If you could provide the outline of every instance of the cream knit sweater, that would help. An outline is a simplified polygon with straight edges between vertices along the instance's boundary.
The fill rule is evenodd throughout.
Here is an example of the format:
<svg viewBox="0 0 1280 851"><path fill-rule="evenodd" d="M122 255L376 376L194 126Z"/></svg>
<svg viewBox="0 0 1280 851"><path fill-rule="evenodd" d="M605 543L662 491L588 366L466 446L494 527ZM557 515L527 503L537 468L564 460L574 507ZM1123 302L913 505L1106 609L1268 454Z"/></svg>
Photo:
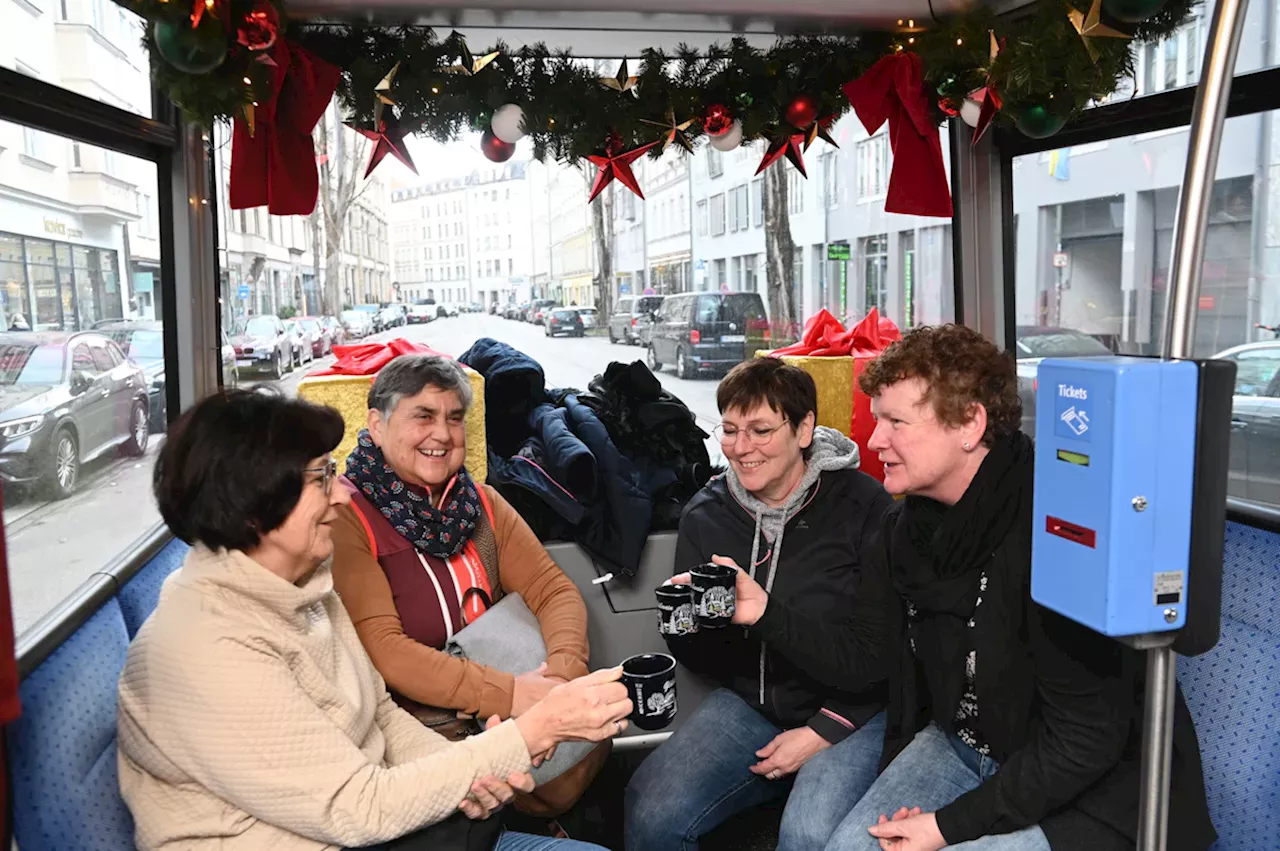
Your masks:
<svg viewBox="0 0 1280 851"><path fill-rule="evenodd" d="M118 759L122 794L136 821L135 841L141 851L322 851L384 842L441 820L454 812L476 778L530 770L530 758L522 736L511 721L482 735L450 744L395 705L364 651L324 566L299 586L288 583L240 552L214 552L196 545L181 569L167 580L157 608L131 645L119 688Z"/></svg>

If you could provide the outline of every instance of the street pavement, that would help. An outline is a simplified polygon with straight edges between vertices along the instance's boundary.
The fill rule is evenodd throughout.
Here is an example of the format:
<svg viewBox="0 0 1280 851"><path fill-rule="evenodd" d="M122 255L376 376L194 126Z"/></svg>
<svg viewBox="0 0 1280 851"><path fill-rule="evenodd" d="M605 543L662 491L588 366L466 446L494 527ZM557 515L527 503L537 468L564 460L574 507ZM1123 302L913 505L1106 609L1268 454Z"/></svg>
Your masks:
<svg viewBox="0 0 1280 851"><path fill-rule="evenodd" d="M51 502L17 489L6 489L3 513L15 626L19 635L73 592L84 581L135 542L160 520L151 492L152 468L163 438L153 437L147 455L140 459L107 458L84 469L80 490L68 500ZM590 381L612 361L644 360L644 349L610 344L606 337L547 338L540 327L484 314L466 314L421 325L394 329L368 339L383 340L401 337L457 357L479 339L487 336L508 343L542 363L548 386L586 390ZM701 427L709 433L719 420L715 402L717 380L681 380L666 370L658 375L663 386L690 407ZM286 393L294 393L305 374L333 363L329 356L292 372L276 384Z"/></svg>

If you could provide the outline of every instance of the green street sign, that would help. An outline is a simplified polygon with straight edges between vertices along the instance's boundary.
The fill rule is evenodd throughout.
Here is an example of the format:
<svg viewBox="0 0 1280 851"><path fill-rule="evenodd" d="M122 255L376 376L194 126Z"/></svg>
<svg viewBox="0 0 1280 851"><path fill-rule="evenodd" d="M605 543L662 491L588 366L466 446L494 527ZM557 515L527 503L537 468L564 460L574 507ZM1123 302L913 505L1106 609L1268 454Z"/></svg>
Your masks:
<svg viewBox="0 0 1280 851"><path fill-rule="evenodd" d="M828 244L828 260L851 260L850 245L843 243Z"/></svg>

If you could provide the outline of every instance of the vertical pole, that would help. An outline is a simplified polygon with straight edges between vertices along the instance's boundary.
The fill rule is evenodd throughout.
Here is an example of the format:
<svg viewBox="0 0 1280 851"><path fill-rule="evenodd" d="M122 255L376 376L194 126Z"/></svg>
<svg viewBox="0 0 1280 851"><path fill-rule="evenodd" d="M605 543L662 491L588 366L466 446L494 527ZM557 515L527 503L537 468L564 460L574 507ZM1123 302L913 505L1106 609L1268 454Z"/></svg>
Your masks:
<svg viewBox="0 0 1280 851"><path fill-rule="evenodd" d="M1247 8L1247 0L1219 0L1214 7L1200 81L1195 100L1189 136L1187 161L1179 202L1172 249L1171 278L1162 351L1163 360L1192 357L1205 245L1207 222L1231 83ZM1148 651L1144 719L1139 826L1137 848L1141 851L1164 851L1167 843L1168 811L1176 673L1176 658L1170 641Z"/></svg>

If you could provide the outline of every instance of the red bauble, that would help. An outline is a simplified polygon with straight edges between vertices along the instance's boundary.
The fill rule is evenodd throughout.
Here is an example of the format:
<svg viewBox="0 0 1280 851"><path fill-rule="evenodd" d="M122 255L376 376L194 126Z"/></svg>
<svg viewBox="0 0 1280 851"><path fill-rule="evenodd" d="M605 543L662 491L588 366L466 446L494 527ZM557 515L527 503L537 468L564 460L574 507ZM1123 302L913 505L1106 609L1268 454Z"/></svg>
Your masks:
<svg viewBox="0 0 1280 851"><path fill-rule="evenodd" d="M943 98L938 101L938 108L946 115L953 118L960 114L959 106L953 98Z"/></svg>
<svg viewBox="0 0 1280 851"><path fill-rule="evenodd" d="M251 51L261 51L271 48L277 39L280 21L277 10L270 2L259 2L251 13L245 16L237 30L237 41Z"/></svg>
<svg viewBox="0 0 1280 851"><path fill-rule="evenodd" d="M784 117L787 123L796 128L801 129L807 128L816 120L819 110L818 101L809 95L799 95L790 102L785 108Z"/></svg>
<svg viewBox="0 0 1280 851"><path fill-rule="evenodd" d="M709 136L716 137L722 136L732 128L734 121L734 117L731 111L725 106L721 104L710 104L706 109L703 126L705 131Z"/></svg>
<svg viewBox="0 0 1280 851"><path fill-rule="evenodd" d="M500 163L509 160L515 152L516 145L512 143L506 143L499 139L490 131L486 131L483 135L481 142L482 151L489 160Z"/></svg>

